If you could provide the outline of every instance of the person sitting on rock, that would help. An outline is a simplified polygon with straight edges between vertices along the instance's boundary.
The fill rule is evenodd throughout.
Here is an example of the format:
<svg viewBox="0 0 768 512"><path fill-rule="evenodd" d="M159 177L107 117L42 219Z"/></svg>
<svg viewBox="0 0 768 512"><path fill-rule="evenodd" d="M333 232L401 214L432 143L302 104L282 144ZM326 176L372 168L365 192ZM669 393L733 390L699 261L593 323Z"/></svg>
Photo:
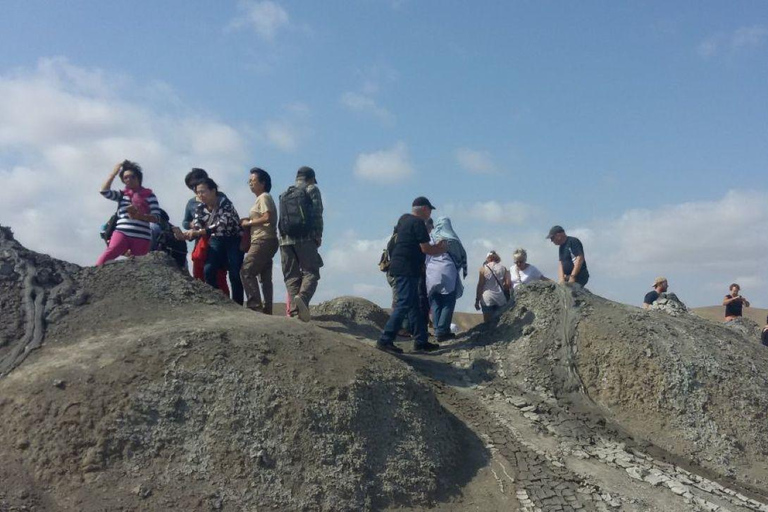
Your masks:
<svg viewBox="0 0 768 512"><path fill-rule="evenodd" d="M439 346L428 342L428 334L425 318L420 314L419 297L419 281L425 262L425 255L437 255L447 252L448 243L444 240L434 245L430 245L430 238L425 223L435 208L426 197L417 197L412 204L412 211L401 216L395 228L396 241L391 254L390 273L395 279L397 290L397 302L376 345L381 350L400 354L403 350L393 344L404 317L408 316L414 338L414 349L429 351L439 348Z"/></svg>
<svg viewBox="0 0 768 512"><path fill-rule="evenodd" d="M664 277L657 277L654 281L653 286L653 290L647 293L644 298L643 303L643 308L648 309L663 293L667 292L668 288L668 280Z"/></svg>
<svg viewBox="0 0 768 512"><path fill-rule="evenodd" d="M517 248L513 254L513 258L514 266L511 273L511 283L513 288L517 288L519 285L540 280L549 281L536 267L528 263L527 262L527 254L526 250L522 248Z"/></svg>
<svg viewBox="0 0 768 512"><path fill-rule="evenodd" d="M742 311L743 307L750 307L750 303L747 299L740 295L740 286L736 283L732 283L729 288L730 290L730 294L724 297L723 304L725 307L725 322L735 320L742 317Z"/></svg>
<svg viewBox="0 0 768 512"><path fill-rule="evenodd" d="M768 316L766 319L766 324L763 328L761 334L761 344L768 347Z"/></svg>
<svg viewBox="0 0 768 512"><path fill-rule="evenodd" d="M550 229L546 238L550 239L554 245L559 246L559 282L562 284L570 284L577 283L583 287L587 284L589 277L583 246L579 238L567 236L564 229L560 225L555 225Z"/></svg>
<svg viewBox="0 0 768 512"><path fill-rule="evenodd" d="M497 315L500 311L502 307L508 303L511 296L512 285L508 269L500 263L501 259L496 251L492 250L487 254L486 259L479 272L479 278L476 291L475 310L482 310L483 317L483 321L487 322Z"/></svg>
<svg viewBox="0 0 768 512"><path fill-rule="evenodd" d="M149 252L152 237L150 223L159 221L160 211L158 200L152 190L142 186L143 178L142 168L136 163L126 160L115 166L107 180L102 184L101 193L106 199L118 202L117 223L106 250L98 258L96 265L101 266L107 261L113 260L129 251L132 256L143 256ZM117 175L126 187L121 191L111 190L112 182Z"/></svg>

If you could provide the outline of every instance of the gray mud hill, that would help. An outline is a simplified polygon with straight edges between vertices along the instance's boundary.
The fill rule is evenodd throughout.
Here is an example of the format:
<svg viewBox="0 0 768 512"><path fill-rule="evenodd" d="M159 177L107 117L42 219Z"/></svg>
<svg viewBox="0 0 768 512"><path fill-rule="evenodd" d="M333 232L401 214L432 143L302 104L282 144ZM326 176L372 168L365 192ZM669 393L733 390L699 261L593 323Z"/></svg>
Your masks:
<svg viewBox="0 0 768 512"><path fill-rule="evenodd" d="M211 288L180 273L167 256L155 254L98 268L79 268L23 249L3 230L1 314L14 321L3 329L2 361L13 361L0 383L0 511L226 510L549 511L768 511L766 430L768 351L753 339L674 307L671 311L648 311L611 302L590 293L545 282L516 289L517 304L491 322L473 328L430 355L413 353L410 341L398 341L406 352L397 358L373 348L388 314L365 298L341 297L312 307L312 323L252 313L236 305Z"/></svg>
<svg viewBox="0 0 768 512"><path fill-rule="evenodd" d="M369 510L393 507L422 507L452 498L484 461L485 448L473 432L442 407L431 388L406 365L347 336L290 319L261 316L239 307L202 283L181 274L164 254L153 254L146 257L83 269L46 258L44 262L88 300L58 318L47 318L44 342L0 382L0 510ZM14 350L26 337L26 312L12 297L25 294L24 273L4 271L2 315L22 315L12 331L4 331L4 349ZM41 257L13 243L3 245L3 265L12 260L16 269L41 268Z"/></svg>

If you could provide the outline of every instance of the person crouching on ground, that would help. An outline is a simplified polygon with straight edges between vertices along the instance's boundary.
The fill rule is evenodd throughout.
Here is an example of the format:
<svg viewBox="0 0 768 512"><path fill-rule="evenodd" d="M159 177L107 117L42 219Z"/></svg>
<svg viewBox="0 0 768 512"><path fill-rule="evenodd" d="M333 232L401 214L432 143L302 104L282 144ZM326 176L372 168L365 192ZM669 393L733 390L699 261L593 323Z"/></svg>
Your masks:
<svg viewBox="0 0 768 512"><path fill-rule="evenodd" d="M272 277L273 259L279 247L276 228L277 218L277 209L274 201L269 193L272 187L270 174L259 168L251 168L248 184L251 190L257 198L248 218L241 219L241 227L250 232L250 244L249 249L244 259L241 274L244 289L247 295L246 305L249 309L271 315L273 307L273 288ZM261 294L259 287L261 282Z"/></svg>
<svg viewBox="0 0 768 512"><path fill-rule="evenodd" d="M142 187L143 175L141 167L136 163L126 160L115 166L108 178L102 185L101 194L107 199L118 202L118 218L115 229L109 241L109 245L97 260L96 265L101 266L107 261L113 260L130 250L131 256L143 256L149 252L152 237L150 223L159 221L160 209L157 198L151 189ZM121 191L111 190L113 180L117 175L126 187Z"/></svg>
<svg viewBox="0 0 768 512"><path fill-rule="evenodd" d="M511 272L511 281L513 289L523 284L539 280L550 281L536 267L528 263L527 262L527 254L526 250L522 248L517 248L513 254L513 258L514 266Z"/></svg>
<svg viewBox="0 0 768 512"><path fill-rule="evenodd" d="M393 344L404 317L408 316L414 337L414 349L429 351L439 348L436 344L429 343L425 317L420 313L419 300L419 279L425 263L425 255L438 255L446 252L448 247L447 241L443 240L434 245L430 245L430 237L424 222L431 217L431 212L435 209L426 197L417 197L412 204L412 211L401 216L395 228L397 239L391 254L390 273L395 279L397 290L397 301L382 334L377 342L377 349L399 354L403 351Z"/></svg>
<svg viewBox="0 0 768 512"><path fill-rule="evenodd" d="M668 280L664 277L657 277L654 281L653 286L653 290L647 293L644 298L643 303L643 308L648 309L663 293L667 292L668 288Z"/></svg>
<svg viewBox="0 0 768 512"><path fill-rule="evenodd" d="M434 224L434 228L431 232L432 246L444 240L447 244L447 251L441 254L426 256L426 289L432 313L435 337L439 343L456 337L450 330L456 300L463 295L463 286L460 276L460 271L465 279L467 275L467 257L466 252L459 238L452 228L451 222L448 217L439 217Z"/></svg>
<svg viewBox="0 0 768 512"><path fill-rule="evenodd" d="M240 248L240 219L234 206L230 200L218 192L218 185L210 178L203 178L196 186L195 191L200 204L197 205L191 230L185 233L188 239L210 236L208 252L204 267L205 282L213 287L218 288L217 273L220 269L228 268L233 300L239 304L243 305L243 290L240 274L243 258L243 254Z"/></svg>
<svg viewBox="0 0 768 512"><path fill-rule="evenodd" d="M723 304L725 307L725 322L731 321L742 317L742 311L743 307L750 307L750 303L747 299L740 295L740 286L736 283L730 284L730 294L724 297Z"/></svg>
<svg viewBox="0 0 768 512"><path fill-rule="evenodd" d="M496 316L500 312L502 307L508 303L511 296L511 284L510 273L506 267L502 265L500 256L493 250L487 254L486 259L479 271L479 278L476 291L475 310L482 310L483 317L483 321L487 322Z"/></svg>
<svg viewBox="0 0 768 512"><path fill-rule="evenodd" d="M559 246L559 280L560 284L572 284L576 283L583 287L588 283L589 276L582 243L578 238L567 236L564 229L560 226L556 225L551 228L546 238L550 239L554 245Z"/></svg>
<svg viewBox="0 0 768 512"><path fill-rule="evenodd" d="M207 256L207 247L208 241L205 237L195 238L195 247L192 254L192 274L195 279L205 280L204 271L204 267ZM185 230L191 230L194 216L197 206L200 204L195 194L187 202L181 227ZM194 194L196 186L202 179L209 177L206 171L200 168L193 168L185 177L185 184ZM229 297L230 293L227 281L226 269L222 269L217 272L217 282L218 288ZM221 196L226 198L225 193L219 192ZM197 244L203 244L200 248Z"/></svg>

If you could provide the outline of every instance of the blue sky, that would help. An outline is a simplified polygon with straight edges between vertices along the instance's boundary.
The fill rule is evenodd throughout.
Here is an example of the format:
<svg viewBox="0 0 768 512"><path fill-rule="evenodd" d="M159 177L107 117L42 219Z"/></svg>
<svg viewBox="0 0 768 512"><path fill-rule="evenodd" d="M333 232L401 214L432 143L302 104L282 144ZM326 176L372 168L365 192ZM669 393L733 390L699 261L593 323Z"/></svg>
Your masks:
<svg viewBox="0 0 768 512"><path fill-rule="evenodd" d="M315 167L327 207L326 266L317 298L354 293L385 304L389 291L375 264L390 227L416 195L427 195L438 206L437 215L450 215L477 268L488 248L496 248L508 264L514 247L526 246L534 263L550 276L556 269L556 249L542 239L551 224L561 224L584 240L595 293L637 305L657 274L667 275L673 288L690 306L719 303L730 282L738 279L755 305L767 307L768 194L768 5L764 2L499 2L415 1L51 2L10 0L0 23L0 174L17 193L0 208L0 222L11 225L26 246L83 264L92 264L101 248L96 230L113 208L95 193L113 163L127 157L144 164L148 184L178 222L187 194L181 179L190 166L206 167L244 214L252 202L246 185L247 169L257 164L272 173L275 195L287 186L301 164ZM470 308L476 279L473 272L460 309Z"/></svg>

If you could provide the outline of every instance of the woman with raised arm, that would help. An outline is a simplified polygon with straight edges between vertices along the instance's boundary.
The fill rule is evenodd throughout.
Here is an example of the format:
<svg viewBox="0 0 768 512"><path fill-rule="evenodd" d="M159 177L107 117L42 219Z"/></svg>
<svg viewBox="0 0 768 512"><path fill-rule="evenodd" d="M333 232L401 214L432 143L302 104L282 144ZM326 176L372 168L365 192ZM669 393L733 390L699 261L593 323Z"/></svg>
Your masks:
<svg viewBox="0 0 768 512"><path fill-rule="evenodd" d="M129 251L132 256L143 256L149 252L151 241L151 231L150 222L159 222L160 210L157 198L151 189L142 187L143 179L142 169L137 163L126 160L116 165L102 186L101 193L104 197L118 203L116 227L109 240L107 249L103 252L96 262L97 267L103 264L107 261L115 259ZM118 175L125 188L121 191L111 189L113 181Z"/></svg>
<svg viewBox="0 0 768 512"><path fill-rule="evenodd" d="M243 253L240 249L241 229L239 216L232 202L225 196L218 191L218 186L211 178L207 177L200 180L194 189L199 203L196 208L193 220L191 224L192 228L185 233L186 238L193 239L203 236L210 236L208 251L204 268L204 274L206 283L215 288L219 288L217 278L218 271L223 268L228 268L233 300L239 304L243 304L243 288L240 274L243 258Z"/></svg>

